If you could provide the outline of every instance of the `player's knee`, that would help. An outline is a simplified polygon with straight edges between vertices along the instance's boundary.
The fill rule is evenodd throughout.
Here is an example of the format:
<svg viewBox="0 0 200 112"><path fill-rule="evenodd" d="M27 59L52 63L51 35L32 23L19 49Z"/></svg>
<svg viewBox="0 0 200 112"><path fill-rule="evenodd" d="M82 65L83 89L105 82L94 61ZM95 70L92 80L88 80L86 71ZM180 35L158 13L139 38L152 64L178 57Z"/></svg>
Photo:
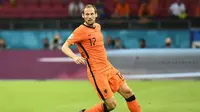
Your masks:
<svg viewBox="0 0 200 112"><path fill-rule="evenodd" d="M129 98L134 95L132 90L129 88L128 88L124 90L124 96L125 98Z"/></svg>
<svg viewBox="0 0 200 112"><path fill-rule="evenodd" d="M134 95L132 91L126 83L123 85L122 85L118 91L123 97L127 99L128 98L132 96L133 95Z"/></svg>
<svg viewBox="0 0 200 112"><path fill-rule="evenodd" d="M126 88L125 90L124 88L124 94L126 98L128 98L132 96L133 94L132 90L130 88Z"/></svg>
<svg viewBox="0 0 200 112"><path fill-rule="evenodd" d="M107 100L106 105L109 111L114 110L116 107L116 101L117 100L113 99L108 101Z"/></svg>
<svg viewBox="0 0 200 112"><path fill-rule="evenodd" d="M116 101L115 100L107 104L108 110L110 111L115 109L116 107Z"/></svg>

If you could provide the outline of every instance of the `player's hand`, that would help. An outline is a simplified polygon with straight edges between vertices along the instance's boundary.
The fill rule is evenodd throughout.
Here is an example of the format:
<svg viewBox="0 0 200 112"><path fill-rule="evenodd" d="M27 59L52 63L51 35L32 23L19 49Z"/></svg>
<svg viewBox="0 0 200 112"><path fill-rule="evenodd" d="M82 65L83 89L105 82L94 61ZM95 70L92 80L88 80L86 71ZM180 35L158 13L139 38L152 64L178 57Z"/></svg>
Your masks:
<svg viewBox="0 0 200 112"><path fill-rule="evenodd" d="M73 59L76 64L86 64L86 62L84 58L82 57L77 56L73 58Z"/></svg>

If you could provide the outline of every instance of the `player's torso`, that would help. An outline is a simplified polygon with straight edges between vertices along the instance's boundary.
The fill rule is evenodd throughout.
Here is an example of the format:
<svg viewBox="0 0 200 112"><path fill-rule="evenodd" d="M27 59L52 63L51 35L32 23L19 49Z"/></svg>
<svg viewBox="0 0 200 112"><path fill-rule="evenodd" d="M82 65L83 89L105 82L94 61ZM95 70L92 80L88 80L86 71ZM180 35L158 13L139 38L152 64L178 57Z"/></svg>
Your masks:
<svg viewBox="0 0 200 112"><path fill-rule="evenodd" d="M83 57L88 59L88 63L91 68L93 72L102 72L109 68L111 66L108 60L107 59L106 51L104 45L103 35L100 28L99 27L93 28L89 28L85 26L82 27L86 27L84 29L82 38L84 38L81 42L77 44L79 51Z"/></svg>

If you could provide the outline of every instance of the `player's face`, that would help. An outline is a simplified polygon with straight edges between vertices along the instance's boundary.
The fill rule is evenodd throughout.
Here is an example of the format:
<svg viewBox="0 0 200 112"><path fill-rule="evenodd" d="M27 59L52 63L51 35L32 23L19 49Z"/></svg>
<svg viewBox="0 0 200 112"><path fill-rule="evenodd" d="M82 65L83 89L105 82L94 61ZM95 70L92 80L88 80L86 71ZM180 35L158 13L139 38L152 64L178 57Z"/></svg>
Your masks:
<svg viewBox="0 0 200 112"><path fill-rule="evenodd" d="M91 25L93 25L95 23L97 16L97 12L96 14L94 8L90 7L92 8L85 8L84 13L82 15L83 18L86 23L86 24Z"/></svg>

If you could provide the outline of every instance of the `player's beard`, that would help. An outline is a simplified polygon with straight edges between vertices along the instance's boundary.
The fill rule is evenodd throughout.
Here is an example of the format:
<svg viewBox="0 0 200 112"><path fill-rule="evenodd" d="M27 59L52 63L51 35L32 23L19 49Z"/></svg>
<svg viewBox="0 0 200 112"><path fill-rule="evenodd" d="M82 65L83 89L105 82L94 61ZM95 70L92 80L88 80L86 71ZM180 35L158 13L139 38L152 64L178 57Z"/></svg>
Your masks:
<svg viewBox="0 0 200 112"><path fill-rule="evenodd" d="M89 21L85 21L87 25L92 26L94 25L95 21L93 20L87 20Z"/></svg>

